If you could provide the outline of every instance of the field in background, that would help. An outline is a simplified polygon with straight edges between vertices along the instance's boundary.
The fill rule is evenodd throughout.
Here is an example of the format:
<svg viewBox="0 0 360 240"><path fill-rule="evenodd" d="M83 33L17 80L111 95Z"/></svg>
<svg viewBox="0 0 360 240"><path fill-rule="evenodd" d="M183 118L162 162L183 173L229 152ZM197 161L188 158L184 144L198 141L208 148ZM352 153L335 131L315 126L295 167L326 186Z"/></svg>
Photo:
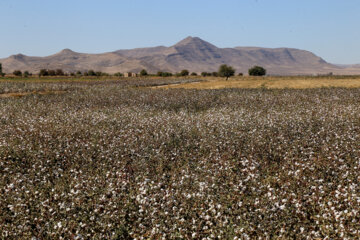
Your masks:
<svg viewBox="0 0 360 240"><path fill-rule="evenodd" d="M7 239L360 239L360 88L274 89L228 89L205 90L189 89L154 89L155 86L182 84L207 79L197 78L177 79L49 79L45 81L17 79L0 82L0 94L16 93L24 96L0 98L0 239ZM273 78L248 78L249 81L271 80Z"/></svg>
<svg viewBox="0 0 360 240"><path fill-rule="evenodd" d="M198 76L178 77L146 77L128 78L108 76L104 77L82 77L78 78L68 77L44 77L40 78L36 77L22 78L0 78L0 83L41 83L45 84L50 83L77 83L81 84L92 83L118 83L124 85L147 87L162 88L205 89L241 88L257 88L280 89L288 88L297 89L333 87L352 88L360 88L360 76L339 76L335 75L333 76L281 76L251 77L247 76L243 77L235 76L226 81L225 78L217 77L202 77Z"/></svg>
<svg viewBox="0 0 360 240"><path fill-rule="evenodd" d="M207 78L205 81L172 85L164 86L160 86L163 88L173 88L196 89L211 89L234 88L260 88L279 89L288 88L299 89L314 88L333 87L356 88L360 88L360 77L348 76L336 76L332 77L233 77L226 81L224 78Z"/></svg>
<svg viewBox="0 0 360 240"><path fill-rule="evenodd" d="M0 97L19 97L34 94L63 93L61 92L68 91L79 90L84 89L90 86L99 86L99 87L111 85L117 85L125 89L128 88L136 88L153 87L186 83L204 81L199 79L187 78L121 78L121 79L112 77L100 78L65 78L67 77L59 78L36 78L0 78Z"/></svg>

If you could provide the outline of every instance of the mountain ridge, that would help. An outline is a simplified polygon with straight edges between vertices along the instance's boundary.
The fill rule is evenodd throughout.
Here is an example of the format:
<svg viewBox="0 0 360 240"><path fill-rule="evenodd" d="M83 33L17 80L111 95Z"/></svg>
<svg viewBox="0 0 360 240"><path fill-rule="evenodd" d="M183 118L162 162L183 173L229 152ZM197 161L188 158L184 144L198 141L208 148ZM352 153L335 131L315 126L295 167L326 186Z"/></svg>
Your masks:
<svg viewBox="0 0 360 240"><path fill-rule="evenodd" d="M122 49L111 52L93 54L76 52L70 49L66 48L52 55L43 57L29 56L18 54L0 60L3 65L4 72L11 72L18 69L24 71L37 72L41 69L55 69L60 68L67 72L93 70L111 73L120 72L138 72L142 69L146 69L149 72L154 73L161 71L179 72L183 69L187 69L191 72L201 72L205 71L210 72L216 71L221 64L228 64L232 66L239 72L247 73L247 69L255 65L259 65L265 67L268 73L274 75L296 75L325 74L331 72L335 74L360 74L360 66L356 65L346 65L342 66L329 63L320 57L309 51L293 48L284 48L241 47L225 48L220 48L200 38L190 36L169 47L163 46L150 47L146 48Z"/></svg>

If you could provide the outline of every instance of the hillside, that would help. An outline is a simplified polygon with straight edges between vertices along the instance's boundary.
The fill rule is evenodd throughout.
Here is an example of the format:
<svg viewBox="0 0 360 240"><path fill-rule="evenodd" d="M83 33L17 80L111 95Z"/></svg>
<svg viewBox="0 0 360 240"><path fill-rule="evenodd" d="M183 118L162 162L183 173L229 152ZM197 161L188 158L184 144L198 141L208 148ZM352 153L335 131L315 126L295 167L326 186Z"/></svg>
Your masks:
<svg viewBox="0 0 360 240"><path fill-rule="evenodd" d="M189 37L170 47L161 46L149 48L140 48L128 50L119 50L112 52L100 54L88 54L75 52L69 49L65 49L56 54L44 57L34 57L26 56L22 54L14 55L4 59L0 59L5 72L11 72L17 69L25 71L36 72L43 68L50 69L55 69L60 68L68 72L72 72L78 70L82 71L91 69L110 73L131 71L138 72L142 69L146 69L150 72L164 71L177 72L187 68L190 72L217 71L220 64L227 64L231 65L239 72L247 73L247 69L255 65L260 65L267 69L269 74L276 75L321 74L332 72L336 74L360 74L360 67L356 65L346 66L335 65L328 63L320 57L308 51L290 48L272 48L249 47L219 48L197 37Z"/></svg>

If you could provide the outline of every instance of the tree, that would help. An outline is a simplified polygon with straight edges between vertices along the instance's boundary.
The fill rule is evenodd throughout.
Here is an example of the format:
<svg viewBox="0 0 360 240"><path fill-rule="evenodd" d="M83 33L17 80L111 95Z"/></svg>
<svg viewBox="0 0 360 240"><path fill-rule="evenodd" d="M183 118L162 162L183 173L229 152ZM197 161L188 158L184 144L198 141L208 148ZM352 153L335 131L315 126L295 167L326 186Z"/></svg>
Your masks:
<svg viewBox="0 0 360 240"><path fill-rule="evenodd" d="M220 66L218 72L219 76L223 77L227 77L226 78L227 81L229 77L234 76L235 72L235 69L232 67L225 64L224 64Z"/></svg>
<svg viewBox="0 0 360 240"><path fill-rule="evenodd" d="M164 77L168 77L173 76L173 74L169 72L165 72L159 71L159 73L158 71L156 75L159 76Z"/></svg>
<svg viewBox="0 0 360 240"><path fill-rule="evenodd" d="M82 72L81 71L77 71L76 74L76 75L81 76L82 74Z"/></svg>
<svg viewBox="0 0 360 240"><path fill-rule="evenodd" d="M65 75L62 69L56 69L55 74L58 76L64 76Z"/></svg>
<svg viewBox="0 0 360 240"><path fill-rule="evenodd" d="M215 77L218 77L219 76L218 72L212 72L212 74L211 75Z"/></svg>
<svg viewBox="0 0 360 240"><path fill-rule="evenodd" d="M2 68L2 64L0 62L0 76L3 76Z"/></svg>
<svg viewBox="0 0 360 240"><path fill-rule="evenodd" d="M191 75L192 76L196 76L199 75L195 72L192 72Z"/></svg>
<svg viewBox="0 0 360 240"><path fill-rule="evenodd" d="M211 76L211 73L207 72L203 72L202 71L201 76L206 77L207 76Z"/></svg>
<svg viewBox="0 0 360 240"><path fill-rule="evenodd" d="M143 68L140 72L140 76L147 76L148 74L146 70L144 69Z"/></svg>
<svg viewBox="0 0 360 240"><path fill-rule="evenodd" d="M48 70L44 69L41 69L39 73L39 76L48 76L49 75Z"/></svg>
<svg viewBox="0 0 360 240"><path fill-rule="evenodd" d="M27 78L28 77L32 75L33 74L29 73L29 71L25 71L23 74L23 77Z"/></svg>
<svg viewBox="0 0 360 240"><path fill-rule="evenodd" d="M56 74L55 70L48 70L48 75L51 76L55 76Z"/></svg>
<svg viewBox="0 0 360 240"><path fill-rule="evenodd" d="M94 70L89 70L87 73L88 76L96 76L96 72L95 74Z"/></svg>
<svg viewBox="0 0 360 240"><path fill-rule="evenodd" d="M243 73L239 73L238 76L243 76Z"/></svg>
<svg viewBox="0 0 360 240"><path fill-rule="evenodd" d="M162 75L162 77L169 77L173 76L173 74L169 72L163 72Z"/></svg>
<svg viewBox="0 0 360 240"><path fill-rule="evenodd" d="M165 77L169 77L174 75L173 74L169 72L165 72L159 71L158 73L157 71L157 76Z"/></svg>
<svg viewBox="0 0 360 240"><path fill-rule="evenodd" d="M185 69L181 71L180 74L182 76L188 76L189 75L189 71Z"/></svg>
<svg viewBox="0 0 360 240"><path fill-rule="evenodd" d="M113 75L117 77L122 77L124 75L120 72L118 72Z"/></svg>
<svg viewBox="0 0 360 240"><path fill-rule="evenodd" d="M264 67L259 66L255 66L251 68L248 71L249 75L252 76L262 76L266 75L266 69L262 68Z"/></svg>
<svg viewBox="0 0 360 240"><path fill-rule="evenodd" d="M13 73L13 75L18 76L22 76L22 72L19 70L15 70Z"/></svg>

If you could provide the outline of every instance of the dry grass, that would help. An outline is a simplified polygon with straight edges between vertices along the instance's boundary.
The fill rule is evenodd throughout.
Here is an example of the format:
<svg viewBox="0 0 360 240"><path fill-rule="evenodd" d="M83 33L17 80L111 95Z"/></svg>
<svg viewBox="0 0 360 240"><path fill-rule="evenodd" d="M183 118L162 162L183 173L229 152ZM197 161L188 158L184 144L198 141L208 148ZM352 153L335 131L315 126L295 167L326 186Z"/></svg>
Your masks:
<svg viewBox="0 0 360 240"><path fill-rule="evenodd" d="M235 88L258 88L281 89L287 88L296 89L318 88L327 87L335 87L356 88L360 87L360 77L355 78L350 76L336 77L323 78L315 77L312 78L308 77L297 77L299 78L291 77L286 78L284 77L261 77L257 78L253 77L240 77L229 79L227 82L225 79L217 78L212 78L202 82L198 82L160 86L162 88L168 88L201 89L212 89Z"/></svg>
<svg viewBox="0 0 360 240"><path fill-rule="evenodd" d="M43 91L35 92L37 91L29 92L20 92L6 93L0 94L0 98L6 98L17 97L21 97L30 95L34 94L41 95L61 94L65 93L67 91L53 91L49 90L47 91Z"/></svg>
<svg viewBox="0 0 360 240"><path fill-rule="evenodd" d="M151 76L143 78L121 78L109 76L105 77L52 77L40 78L36 77L26 78L1 78L0 83L24 83L28 84L39 83L43 84L50 83L63 83L61 84L76 83L82 84L91 83L106 83L111 84L115 82L122 84L125 82L129 85L157 88L163 88L168 89L172 88L195 89L213 89L236 88L257 88L280 89L290 88L291 89L301 89L314 88L333 87L356 88L360 88L360 76L350 76L292 76L284 77L280 76L254 77L240 77L236 76L231 78L227 81L223 78L215 77L208 77L192 76L177 78L179 77L169 77L165 78L161 77Z"/></svg>

